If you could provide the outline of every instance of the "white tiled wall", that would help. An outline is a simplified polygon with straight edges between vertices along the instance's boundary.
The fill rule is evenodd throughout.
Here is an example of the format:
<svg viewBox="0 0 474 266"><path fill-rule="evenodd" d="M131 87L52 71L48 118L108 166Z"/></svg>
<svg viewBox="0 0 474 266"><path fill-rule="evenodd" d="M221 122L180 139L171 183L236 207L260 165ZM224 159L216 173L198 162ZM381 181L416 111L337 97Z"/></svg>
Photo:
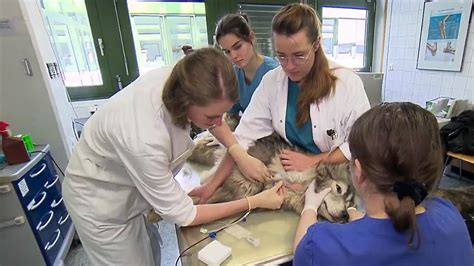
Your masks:
<svg viewBox="0 0 474 266"><path fill-rule="evenodd" d="M386 46L387 50L385 64L384 101L409 101L417 103L424 106L426 101L441 96L468 99L474 103L474 27L470 24L463 60L461 72L438 71L422 70L416 69L419 42L421 31L423 8L424 1L420 0L390 0L388 6L388 19Z"/></svg>

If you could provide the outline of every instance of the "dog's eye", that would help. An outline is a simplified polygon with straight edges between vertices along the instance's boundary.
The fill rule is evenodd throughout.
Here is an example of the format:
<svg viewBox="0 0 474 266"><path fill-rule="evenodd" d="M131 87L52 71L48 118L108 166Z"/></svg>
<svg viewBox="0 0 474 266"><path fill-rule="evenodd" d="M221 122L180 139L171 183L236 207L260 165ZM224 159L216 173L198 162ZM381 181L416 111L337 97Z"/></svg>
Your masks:
<svg viewBox="0 0 474 266"><path fill-rule="evenodd" d="M342 188L338 185L336 183L336 189L337 193L341 194L342 192Z"/></svg>

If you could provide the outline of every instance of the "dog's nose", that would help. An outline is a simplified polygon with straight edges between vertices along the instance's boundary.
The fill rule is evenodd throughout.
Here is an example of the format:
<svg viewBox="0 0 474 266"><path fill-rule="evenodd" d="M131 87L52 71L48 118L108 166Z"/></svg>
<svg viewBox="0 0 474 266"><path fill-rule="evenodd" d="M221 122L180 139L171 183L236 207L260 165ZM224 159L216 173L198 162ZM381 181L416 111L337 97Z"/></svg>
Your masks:
<svg viewBox="0 0 474 266"><path fill-rule="evenodd" d="M348 221L349 220L349 216L347 210L344 210L341 214L341 218L345 221Z"/></svg>

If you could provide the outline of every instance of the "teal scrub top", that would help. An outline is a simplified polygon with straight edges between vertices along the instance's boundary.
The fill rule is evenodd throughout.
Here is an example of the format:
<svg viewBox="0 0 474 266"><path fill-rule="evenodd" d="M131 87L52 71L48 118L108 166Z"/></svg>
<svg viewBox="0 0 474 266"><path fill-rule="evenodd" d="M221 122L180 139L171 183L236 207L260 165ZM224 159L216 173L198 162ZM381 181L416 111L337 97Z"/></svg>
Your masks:
<svg viewBox="0 0 474 266"><path fill-rule="evenodd" d="M265 56L262 64L258 68L252 81L248 84L246 83L245 78L245 74L243 69L234 66L234 70L237 76L239 85L239 99L229 111L231 113L237 113L241 112L243 113L249 104L252 96L254 92L260 83L264 75L269 71L277 67L279 63L274 59L270 57Z"/></svg>
<svg viewBox="0 0 474 266"><path fill-rule="evenodd" d="M299 85L295 82L288 79L288 94L286 116L285 129L287 138L292 144L297 146L305 151L310 153L317 154L321 153L320 149L316 146L313 140L311 119L308 119L301 127L297 127L296 119L298 102L297 104L300 89Z"/></svg>

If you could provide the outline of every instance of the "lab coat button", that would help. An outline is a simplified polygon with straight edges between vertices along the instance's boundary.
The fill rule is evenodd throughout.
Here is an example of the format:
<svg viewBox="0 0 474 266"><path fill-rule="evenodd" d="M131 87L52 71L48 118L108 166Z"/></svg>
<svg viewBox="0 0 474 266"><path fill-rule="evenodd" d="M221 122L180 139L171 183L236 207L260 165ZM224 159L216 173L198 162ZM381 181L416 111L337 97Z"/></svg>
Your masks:
<svg viewBox="0 0 474 266"><path fill-rule="evenodd" d="M280 120L280 123L283 123L283 120Z"/></svg>

